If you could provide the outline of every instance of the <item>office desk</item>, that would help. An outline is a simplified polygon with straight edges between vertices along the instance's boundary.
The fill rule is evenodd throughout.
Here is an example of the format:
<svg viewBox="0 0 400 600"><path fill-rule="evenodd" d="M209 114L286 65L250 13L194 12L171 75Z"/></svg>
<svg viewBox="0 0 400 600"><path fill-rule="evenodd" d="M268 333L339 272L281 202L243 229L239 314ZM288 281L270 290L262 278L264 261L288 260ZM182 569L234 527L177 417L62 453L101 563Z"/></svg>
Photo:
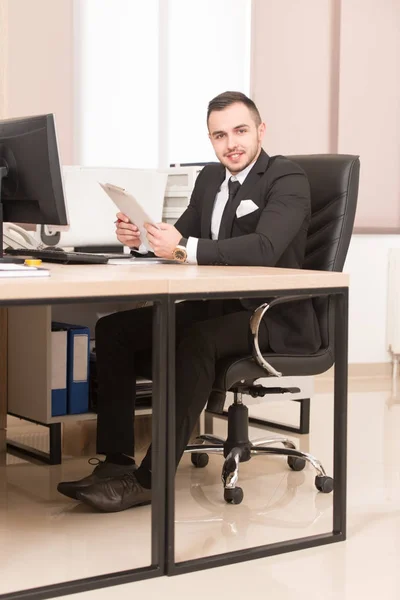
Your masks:
<svg viewBox="0 0 400 600"><path fill-rule="evenodd" d="M264 268L175 265L79 266L57 266L50 266L51 276L48 280L30 279L12 279L0 281L0 305L4 306L88 302L111 300L126 301L150 299L154 302L153 365L154 378L153 397L153 452L154 492L152 508L152 566L121 573L107 575L41 588L43 595L52 591L64 594L167 574L175 574L340 541L345 539L347 388L347 308L348 276L340 273ZM335 483L333 529L330 533L179 563L175 563L174 538L174 507L175 447L174 440L175 418L174 412L175 394L175 304L178 300L238 297L264 298L272 295L285 296L295 292L336 296L336 347L334 441L334 471ZM35 589L36 598L41 597Z"/></svg>

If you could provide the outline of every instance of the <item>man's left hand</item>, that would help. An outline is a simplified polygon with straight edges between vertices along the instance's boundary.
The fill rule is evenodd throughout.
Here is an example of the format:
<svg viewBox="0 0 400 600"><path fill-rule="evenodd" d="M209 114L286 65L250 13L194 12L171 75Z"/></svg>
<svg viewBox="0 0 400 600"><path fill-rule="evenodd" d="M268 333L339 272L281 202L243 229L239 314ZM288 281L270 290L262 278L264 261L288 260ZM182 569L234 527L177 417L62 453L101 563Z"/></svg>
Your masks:
<svg viewBox="0 0 400 600"><path fill-rule="evenodd" d="M153 225L149 224L145 224L145 229L146 227L148 241L153 249L154 253L157 257L169 259L173 258L172 253L182 237L182 235L173 225L165 223L160 223L156 225L160 228L159 229Z"/></svg>

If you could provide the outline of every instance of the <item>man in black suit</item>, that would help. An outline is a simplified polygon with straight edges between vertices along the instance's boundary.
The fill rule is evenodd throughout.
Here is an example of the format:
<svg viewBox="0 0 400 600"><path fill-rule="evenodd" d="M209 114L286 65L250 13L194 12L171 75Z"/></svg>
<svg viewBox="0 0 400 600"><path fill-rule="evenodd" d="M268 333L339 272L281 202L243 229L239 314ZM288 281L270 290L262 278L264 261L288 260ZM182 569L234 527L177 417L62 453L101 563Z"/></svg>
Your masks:
<svg viewBox="0 0 400 600"><path fill-rule="evenodd" d="M261 149L265 126L254 103L242 93L226 92L213 99L208 106L207 121L209 136L219 162L205 166L199 174L188 207L174 226L162 223L159 228L147 225L147 237L157 257L174 258L191 264L208 265L234 265L302 268L310 216L310 193L307 177L300 167L281 156L271 158ZM136 375L151 376L152 307L114 313L99 320L96 330L98 385L98 411L97 452L106 456L88 477L78 481L60 483L58 489L61 493L84 502L99 510L112 512L151 502L151 449L138 468L134 461L133 417ZM177 305L176 386L176 450L178 463L212 389L216 362L223 357L249 353L249 322L252 311L261 301L186 301ZM265 318L259 340L261 350L287 353L316 352L320 346L320 335L311 300L277 306ZM135 250L142 251L138 228L120 213L116 234L120 241Z"/></svg>

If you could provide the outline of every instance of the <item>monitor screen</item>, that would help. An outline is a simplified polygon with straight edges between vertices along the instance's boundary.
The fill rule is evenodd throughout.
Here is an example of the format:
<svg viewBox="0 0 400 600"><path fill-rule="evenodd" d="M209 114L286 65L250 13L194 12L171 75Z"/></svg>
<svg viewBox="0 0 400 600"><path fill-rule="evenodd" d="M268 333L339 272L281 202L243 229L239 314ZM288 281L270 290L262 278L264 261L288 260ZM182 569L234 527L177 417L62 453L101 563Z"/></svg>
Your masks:
<svg viewBox="0 0 400 600"><path fill-rule="evenodd" d="M51 114L11 119L0 120L0 167L5 167L6 175L2 178L0 196L3 207L3 222L42 224L61 226L69 225L64 198L63 183L61 173L54 118Z"/></svg>

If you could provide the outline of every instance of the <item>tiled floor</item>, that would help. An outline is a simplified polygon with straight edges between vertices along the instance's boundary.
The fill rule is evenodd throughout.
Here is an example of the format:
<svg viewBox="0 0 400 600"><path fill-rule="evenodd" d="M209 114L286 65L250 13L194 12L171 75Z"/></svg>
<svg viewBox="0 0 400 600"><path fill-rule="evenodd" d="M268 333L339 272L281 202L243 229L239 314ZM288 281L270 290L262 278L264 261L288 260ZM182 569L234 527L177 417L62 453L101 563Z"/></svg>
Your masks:
<svg viewBox="0 0 400 600"><path fill-rule="evenodd" d="M91 592L71 597L87 600L109 598L165 598L188 597L192 600L210 595L234 593L241 598L255 593L284 600L294 597L350 600L383 597L387 600L399 600L400 591L400 399L393 398L387 380L351 381L349 400L348 539L343 543L171 578L160 578ZM89 467L85 459L68 460L60 467L47 467L24 463L3 465L0 469L0 593L127 569L150 563L150 507L143 507L116 514L98 514L57 494L55 487L59 480L86 474ZM240 481L245 493L243 504L236 506L226 505L222 499L220 479L221 458L213 456L206 469L193 469L187 456L178 471L176 487L177 512L176 519L177 560L182 560L331 530L332 497L317 493L313 485L314 475L310 467L299 473L290 472L281 458L258 457L241 466ZM332 396L328 385L319 383L312 404L311 434L295 441L319 457L328 472L332 471ZM273 409L280 414L292 410L291 403L281 404ZM253 429L251 437L262 437L265 431ZM217 422L216 433L223 430L224 422Z"/></svg>

